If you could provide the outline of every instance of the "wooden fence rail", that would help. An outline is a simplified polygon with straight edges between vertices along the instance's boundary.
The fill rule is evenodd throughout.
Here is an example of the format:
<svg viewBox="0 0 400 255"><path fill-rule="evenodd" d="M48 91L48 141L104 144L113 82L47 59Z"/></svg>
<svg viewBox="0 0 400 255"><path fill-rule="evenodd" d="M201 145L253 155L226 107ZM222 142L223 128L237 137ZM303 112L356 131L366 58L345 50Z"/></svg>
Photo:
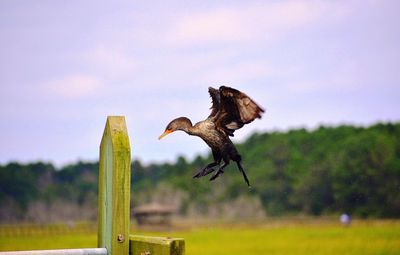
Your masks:
<svg viewBox="0 0 400 255"><path fill-rule="evenodd" d="M108 116L100 147L99 174L98 215L98 248L45 250L9 252L0 252L0 255L19 255L24 254L31 255L35 254L56 255L68 254L69 255L159 255L183 255L185 244L183 239L177 238L148 237L144 236L130 235L129 231L130 225L130 195L131 153L128 135L124 116Z"/></svg>

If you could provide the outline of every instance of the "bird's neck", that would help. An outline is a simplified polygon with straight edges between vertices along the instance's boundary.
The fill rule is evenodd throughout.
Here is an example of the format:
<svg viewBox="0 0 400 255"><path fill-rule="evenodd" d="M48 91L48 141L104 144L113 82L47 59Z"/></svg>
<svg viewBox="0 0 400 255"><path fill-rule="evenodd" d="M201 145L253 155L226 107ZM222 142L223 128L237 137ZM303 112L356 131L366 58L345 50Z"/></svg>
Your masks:
<svg viewBox="0 0 400 255"><path fill-rule="evenodd" d="M190 135L196 135L196 128L192 125L187 125L183 127L180 129Z"/></svg>
<svg viewBox="0 0 400 255"><path fill-rule="evenodd" d="M199 136L201 137L203 133L207 131L208 130L203 130L205 129L207 125L206 125L205 121L201 121L195 124L196 125L191 125L187 127L187 130L185 130L186 133L190 135Z"/></svg>

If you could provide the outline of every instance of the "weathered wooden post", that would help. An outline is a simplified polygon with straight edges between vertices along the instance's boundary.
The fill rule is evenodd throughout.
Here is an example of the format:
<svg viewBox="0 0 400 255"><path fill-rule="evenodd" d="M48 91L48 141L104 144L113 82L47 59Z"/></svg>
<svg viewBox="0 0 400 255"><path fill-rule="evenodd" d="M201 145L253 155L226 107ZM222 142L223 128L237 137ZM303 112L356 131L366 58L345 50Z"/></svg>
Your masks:
<svg viewBox="0 0 400 255"><path fill-rule="evenodd" d="M124 116L108 116L100 147L99 194L99 212L98 219L99 223L98 236L98 247L107 248L108 255L184 255L185 245L183 238L154 237L135 235L129 235L130 219L130 170L131 157L129 141Z"/></svg>
<svg viewBox="0 0 400 255"><path fill-rule="evenodd" d="M180 238L146 237L148 236L129 235L130 221L130 191L131 155L128 135L124 116L108 116L100 147L99 174L98 243L98 248L70 249L45 250L0 252L0 255L37 255L41 254L46 255L184 255L184 240Z"/></svg>
<svg viewBox="0 0 400 255"><path fill-rule="evenodd" d="M99 182L98 235L98 247L106 248L109 255L129 255L129 238L130 216L130 175L131 157L129 140L124 116L108 116L100 147L99 176Z"/></svg>

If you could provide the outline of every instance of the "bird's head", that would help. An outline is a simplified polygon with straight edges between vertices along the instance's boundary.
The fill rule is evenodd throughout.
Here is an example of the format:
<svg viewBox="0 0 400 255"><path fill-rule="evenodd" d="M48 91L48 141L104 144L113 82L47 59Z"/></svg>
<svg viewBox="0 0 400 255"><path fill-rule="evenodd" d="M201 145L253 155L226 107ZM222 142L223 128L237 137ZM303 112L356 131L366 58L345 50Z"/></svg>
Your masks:
<svg viewBox="0 0 400 255"><path fill-rule="evenodd" d="M159 140L163 138L165 136L177 130L181 130L187 132L188 132L189 128L192 127L192 123L191 122L188 118L184 117L180 117L171 121L167 126L164 132L159 138Z"/></svg>

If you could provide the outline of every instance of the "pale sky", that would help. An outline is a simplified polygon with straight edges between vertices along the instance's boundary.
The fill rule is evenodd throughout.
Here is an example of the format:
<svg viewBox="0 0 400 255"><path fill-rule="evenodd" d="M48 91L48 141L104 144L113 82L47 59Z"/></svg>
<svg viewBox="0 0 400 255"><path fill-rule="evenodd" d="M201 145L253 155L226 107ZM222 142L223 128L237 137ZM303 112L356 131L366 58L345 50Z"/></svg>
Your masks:
<svg viewBox="0 0 400 255"><path fill-rule="evenodd" d="M209 86L232 86L246 93L267 110L264 117L237 131L234 141L239 142L255 131L286 130L299 127L314 128L321 124L334 125L344 124L368 125L381 121L400 121L400 1L191 1L14 1L2 1L0 7L0 164L14 160L25 162L43 160L62 165L80 160L97 160L99 145L107 115L126 115L133 156L147 162L173 160L179 155L192 157L208 152L208 146L198 138L177 132L157 141L170 119L185 115L195 122L207 118L211 104L207 90Z"/></svg>

